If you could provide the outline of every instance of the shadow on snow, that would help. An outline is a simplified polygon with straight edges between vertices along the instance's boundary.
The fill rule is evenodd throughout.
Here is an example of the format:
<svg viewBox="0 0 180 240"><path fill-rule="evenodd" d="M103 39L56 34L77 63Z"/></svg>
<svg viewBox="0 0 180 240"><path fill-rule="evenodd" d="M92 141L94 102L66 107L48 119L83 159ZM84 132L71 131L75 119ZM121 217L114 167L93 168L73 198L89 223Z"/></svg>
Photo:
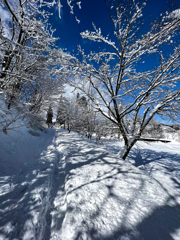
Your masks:
<svg viewBox="0 0 180 240"><path fill-rule="evenodd" d="M127 163L118 160L116 157L101 149L95 148L95 145L83 141L78 138L71 141L71 145L68 141L61 142L61 145L67 146L68 150L64 158L63 190L66 194L65 198L66 208L61 217L58 217L59 214L58 197L56 202L56 206L53 210L55 213L53 219L53 227L51 227L49 237L55 239L61 236L60 239L83 240L81 239L104 240L123 239L139 240L143 239L150 240L169 240L174 239L173 235L180 227L180 205L176 200L159 182L152 179ZM145 165L151 161L159 161L166 157L179 161L179 156L177 155L162 153L158 153L148 150L142 157L139 152L134 153L135 166ZM174 178L174 182L178 188L180 183ZM155 185L152 189L148 189L151 185Z"/></svg>
<svg viewBox="0 0 180 240"><path fill-rule="evenodd" d="M52 239L93 240L108 240L119 239L139 240L143 239L148 240L174 240L173 235L180 227L180 206L174 197L162 186L157 182L147 176L130 164L118 160L115 155L112 155L102 149L96 148L94 144L88 143L73 135L66 139L66 135L61 133L61 140L57 140L55 152L58 156L53 176L51 189L49 193L48 200L44 204L48 204L44 222L34 226L35 238L31 238L28 231L29 227L33 229L34 216L32 215L33 211L41 211L42 207L43 199L47 197L47 190L44 185L50 170L52 162L47 161L43 161L33 168L26 170L27 174L20 174L12 177L14 186L13 190L4 195L0 196L0 207L3 211L0 215L0 227L6 226L0 233L0 237L4 237L4 239L38 239L39 231L42 231L41 239L46 240ZM141 150L145 152L136 151L131 153L131 157L135 162L136 167L141 165L145 166L151 162L162 162L164 157L178 161L179 156L165 153L157 153L153 151L145 150ZM175 185L178 189L180 185L177 179L172 177ZM34 174L36 174L36 182L33 182ZM41 156L41 159L45 159L47 155ZM62 153L58 148L64 148ZM25 182L29 182L29 184L22 185ZM170 165L166 166L170 171ZM43 185L43 190L39 187ZM41 173L38 178L39 170ZM39 194L38 187L41 189ZM35 192L38 192L37 197L36 196ZM41 228L43 223L43 231Z"/></svg>

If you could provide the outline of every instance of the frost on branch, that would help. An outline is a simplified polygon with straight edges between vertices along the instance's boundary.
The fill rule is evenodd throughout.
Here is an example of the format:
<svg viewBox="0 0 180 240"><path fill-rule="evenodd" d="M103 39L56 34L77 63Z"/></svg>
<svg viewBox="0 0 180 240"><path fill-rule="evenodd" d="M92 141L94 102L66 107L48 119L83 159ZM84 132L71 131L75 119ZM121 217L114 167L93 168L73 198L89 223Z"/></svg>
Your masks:
<svg viewBox="0 0 180 240"><path fill-rule="evenodd" d="M176 19L180 19L180 9L178 9L174 10L174 11L170 13L168 17L171 18Z"/></svg>
<svg viewBox="0 0 180 240"><path fill-rule="evenodd" d="M108 36L104 37L101 32L101 28L97 29L95 25L93 23L93 25L95 32L91 32L87 30L86 31L81 33L81 37L84 38L94 41L101 42L103 42L110 46L112 46L116 51L118 55L120 54L118 48L116 48L115 42L112 42L109 38Z"/></svg>
<svg viewBox="0 0 180 240"><path fill-rule="evenodd" d="M80 54L82 55L82 62L76 59L72 67L75 81L74 80L73 85L78 88L91 99L93 107L97 110L119 128L125 144L124 150L121 153L124 160L135 143L140 140L150 122L158 115L162 118L170 119L177 122L180 118L180 92L176 85L180 80L180 54L178 45L172 47L170 52L165 51L166 45L175 33L178 37L180 20L178 11L173 12L174 18L164 18L163 24L159 26L155 25L144 35L140 35L138 32L142 25L141 18L146 1L140 5L135 0L121 3L118 7L112 7L112 2L109 8L109 13L114 27L113 31L115 35L104 37L101 30L94 25L94 31L88 30L80 34L82 37L92 41L105 43L107 47L104 51L94 52L90 52L87 56L81 48ZM149 60L150 55L152 60L148 70L142 69L141 63ZM93 89L92 94L88 89ZM112 10L116 14L111 14Z"/></svg>
<svg viewBox="0 0 180 240"><path fill-rule="evenodd" d="M6 111L17 108L26 113L33 118L37 115L41 115L44 108L46 108L47 103L51 102L53 93L57 94L62 91L62 82L66 80L66 74L65 70L60 71L63 65L65 65L69 58L68 54L66 54L60 49L55 48L56 40L57 40L53 35L54 31L48 22L49 17L49 13L44 11L39 7L44 6L52 6L53 3L46 3L45 1L41 1L41 6L32 1L23 1L18 1L15 8L11 1L4 1L6 5L6 10L9 16L8 23L7 25L5 21L0 21L0 56L1 60L0 69L0 89L5 97L5 103L8 110ZM57 88L57 83L61 86ZM59 79L61 79L61 84L59 80Z"/></svg>
<svg viewBox="0 0 180 240"><path fill-rule="evenodd" d="M79 9L81 9L81 2L77 2L76 4L78 5Z"/></svg>

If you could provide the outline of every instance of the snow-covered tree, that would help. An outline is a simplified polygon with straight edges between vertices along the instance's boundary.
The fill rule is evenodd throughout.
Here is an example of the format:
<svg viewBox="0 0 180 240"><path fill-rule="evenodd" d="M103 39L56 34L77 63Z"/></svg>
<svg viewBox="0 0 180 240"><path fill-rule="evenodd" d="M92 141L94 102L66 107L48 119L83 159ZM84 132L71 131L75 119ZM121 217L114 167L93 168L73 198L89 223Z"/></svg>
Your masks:
<svg viewBox="0 0 180 240"><path fill-rule="evenodd" d="M163 127L157 120L153 119L149 122L149 123L147 127L146 127L142 133L142 137L146 138L147 136L147 138L160 139L164 138L164 134Z"/></svg>
<svg viewBox="0 0 180 240"><path fill-rule="evenodd" d="M60 125L65 124L63 125L68 127L67 128L69 132L73 129L78 132L84 133L87 132L88 126L88 109L87 104L88 104L86 99L83 95L81 98L79 94L77 94L77 98L69 98L61 96L58 104L59 104L57 112L57 116L56 121L60 123Z"/></svg>
<svg viewBox="0 0 180 240"><path fill-rule="evenodd" d="M108 47L103 51L97 52L91 52L87 56L81 48L78 49L82 55L83 61L77 59L72 61L70 70L74 76L73 86L80 89L90 99L97 110L118 127L124 141L124 146L119 154L124 160L136 142L141 139L141 135L153 118L157 115L168 118L175 121L180 119L180 93L177 84L180 79L180 46L176 44L173 47L172 43L179 37L180 15L180 9L176 10L163 16L160 24L154 24L150 30L145 34L141 32L143 9L147 2L143 2L134 0L128 1L106 1L107 7L112 23L114 36L104 36L100 28L93 25L94 31L86 31L81 33L82 38L97 42L101 42ZM146 60L149 64L148 70L143 70L142 65ZM87 89L88 83L96 94L91 94Z"/></svg>
<svg viewBox="0 0 180 240"><path fill-rule="evenodd" d="M61 88L62 84L66 79L65 74L61 72L60 68L66 62L70 55L64 53L62 49L57 49L56 44L57 39L53 37L54 30L52 29L50 24L48 23L49 13L44 11L42 7L42 1L29 0L25 1L20 0L16 1L3 0L1 10L4 11L4 15L9 16L5 19L1 18L0 25L0 90L4 93L8 110L13 106L21 108L25 112L33 114L40 114L42 106L44 108L51 103L52 95L57 94L57 89ZM43 5L48 7L50 3L44 1ZM57 73L57 68L58 70L58 76Z"/></svg>
<svg viewBox="0 0 180 240"><path fill-rule="evenodd" d="M61 125L65 124L64 125L65 128L65 126L66 118L68 105L69 105L66 98L61 95L61 96L58 103L58 107L56 121Z"/></svg>
<svg viewBox="0 0 180 240"><path fill-rule="evenodd" d="M53 113L53 109L52 109L51 105L50 105L47 112L47 117L46 115L47 119L46 122L49 128L50 124L52 124Z"/></svg>

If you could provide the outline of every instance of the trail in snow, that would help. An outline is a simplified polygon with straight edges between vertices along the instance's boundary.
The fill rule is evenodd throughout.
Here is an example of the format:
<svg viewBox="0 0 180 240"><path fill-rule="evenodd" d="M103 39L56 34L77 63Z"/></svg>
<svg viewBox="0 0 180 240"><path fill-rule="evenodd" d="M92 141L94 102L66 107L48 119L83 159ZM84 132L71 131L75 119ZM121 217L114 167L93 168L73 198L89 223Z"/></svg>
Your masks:
<svg viewBox="0 0 180 240"><path fill-rule="evenodd" d="M58 220L58 225L59 227L62 223L65 215L66 210L65 189L64 190L66 173L63 168L64 162L63 153L62 155L63 149L63 147L57 144L58 140L57 138L58 134L56 133L53 143L55 148L56 154L56 159L54 162L53 171L49 179L49 189L44 206L44 208L43 215L40 216L40 220L43 224L40 224L40 233L38 237L38 240L43 240L50 239L51 235L51 227L53 223L53 219L57 214L59 221ZM59 202L58 202L61 207L61 209L55 211L56 207L54 200L58 195Z"/></svg>
<svg viewBox="0 0 180 240"><path fill-rule="evenodd" d="M0 174L0 240L56 240L98 240L102 239L117 240L139 240L143 239L150 240L180 240L180 191L179 176L180 166L178 154L174 155L166 149L166 153L154 151L153 144L148 148L146 144L139 149L134 148L128 160L136 166L117 159L115 154L121 143L113 142L108 146L99 146L80 137L75 133L68 134L65 130L49 130L48 134L40 133L40 137L32 136L25 129L19 134L11 134L0 139L3 148L0 149L0 159L1 163ZM168 145L162 144L161 149Z"/></svg>
<svg viewBox="0 0 180 240"><path fill-rule="evenodd" d="M51 174L52 175L57 154L53 143L54 131L51 131L47 134L41 133L40 137L30 135L25 128L18 131L20 132L10 132L7 136L2 133L0 140L1 141L0 158L1 165L0 172L0 239L4 240L7 239L38 239L42 228L42 224L41 220L45 207L50 185Z"/></svg>

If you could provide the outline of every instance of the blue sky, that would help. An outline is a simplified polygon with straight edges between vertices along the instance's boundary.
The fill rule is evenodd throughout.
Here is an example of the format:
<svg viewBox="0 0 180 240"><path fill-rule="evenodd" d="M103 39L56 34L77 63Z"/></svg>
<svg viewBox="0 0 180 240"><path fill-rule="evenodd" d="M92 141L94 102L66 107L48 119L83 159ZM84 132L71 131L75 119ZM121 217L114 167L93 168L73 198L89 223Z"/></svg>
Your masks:
<svg viewBox="0 0 180 240"><path fill-rule="evenodd" d="M103 35L105 36L109 34L111 39L116 42L116 38L114 36L114 28L107 11L106 5L104 0L81 0L81 8L80 10L77 4L74 5L74 15L70 13L69 7L67 4L67 0L61 0L61 4L64 6L61 9L61 18L59 18L58 6L57 6L50 10L53 14L50 18L50 22L56 30L54 36L58 37L60 38L57 43L59 47L66 49L71 54L77 53L77 45L81 45L87 55L91 51L98 52L100 48L104 49L108 46L103 43L99 43L87 40L81 38L80 33L86 30L94 31L92 24L93 22L97 28L101 28ZM165 14L166 11L170 11L170 3L174 0L148 0L146 5L143 11L143 15L142 20L144 20L144 24L141 29L142 33L146 33L150 28L150 23L156 19L160 18L160 14ZM153 56L138 66L137 71L142 71L147 70L154 64L154 60L158 62L157 56ZM175 8L180 8L180 0L175 0ZM75 20L75 14L80 21L79 25L76 20ZM76 0L78 3L80 0ZM113 2L114 0L109 1Z"/></svg>
<svg viewBox="0 0 180 240"><path fill-rule="evenodd" d="M51 11L53 12L53 16L50 17L50 21L54 28L56 29L55 36L61 38L58 42L58 46L63 48L67 48L72 54L74 49L75 52L79 43L84 49L88 51L89 49L93 50L98 51L100 44L95 43L81 38L80 32L87 30L93 30L92 21L96 26L101 28L104 35L108 34L113 35L113 27L107 11L106 5L104 0L81 0L81 10L76 3L74 9L75 14L80 21L79 25L76 20L74 15L70 13L66 0L60 0L63 7L61 10L61 20L59 17L58 8L54 7ZM169 10L168 6L169 4L167 0L148 0L143 12L144 16L143 17L145 21L143 28L145 32L150 28L150 21L158 18L162 12L163 13ZM180 0L175 0L176 8L180 7ZM102 48L103 47L101 43Z"/></svg>
<svg viewBox="0 0 180 240"><path fill-rule="evenodd" d="M56 28L55 36L61 38L58 42L58 46L62 48L66 48L68 52L72 53L76 53L77 49L77 45L81 45L85 52L85 53L89 53L89 51L98 51L100 47L105 48L104 44L86 40L81 38L80 33L86 30L93 30L92 21L96 26L97 28L101 28L104 36L106 36L108 33L113 41L114 33L113 25L108 14L107 8L104 0L81 0L81 9L80 11L77 5L74 9L75 14L80 21L79 25L74 16L70 13L69 8L65 0L61 0L63 7L61 13L61 20L59 17L58 8L55 8L52 10L54 14L50 19L50 21L54 28ZM144 9L143 14L144 24L142 28L142 32L146 33L150 28L150 23L156 19L160 18L160 14L165 15L166 11L170 11L169 6L169 2L166 0L149 0L146 5ZM157 61L156 57L150 59L138 67L143 69L141 70L146 70L151 66L152 62ZM176 9L180 7L180 0L175 0L175 7ZM158 119L162 121L159 117Z"/></svg>

